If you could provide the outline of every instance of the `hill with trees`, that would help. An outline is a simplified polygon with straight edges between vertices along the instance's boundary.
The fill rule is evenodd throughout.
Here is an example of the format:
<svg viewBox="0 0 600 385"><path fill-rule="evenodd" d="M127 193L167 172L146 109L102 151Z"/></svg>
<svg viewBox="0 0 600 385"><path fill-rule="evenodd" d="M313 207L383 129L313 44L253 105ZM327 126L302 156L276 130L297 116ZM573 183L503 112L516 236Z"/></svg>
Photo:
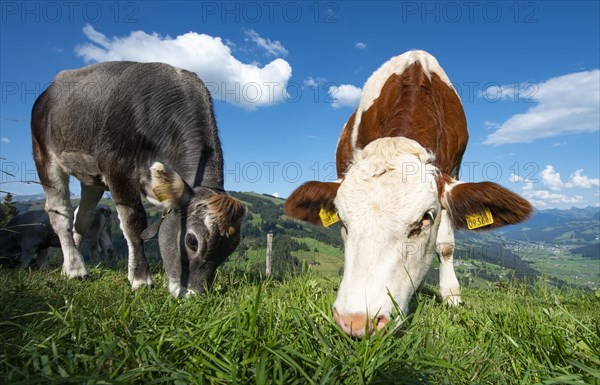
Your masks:
<svg viewBox="0 0 600 385"><path fill-rule="evenodd" d="M464 285L484 286L507 280L530 281L543 277L559 287L566 284L600 289L600 208L589 207L566 210L550 210L536 211L528 222L495 230L479 232L461 231L456 232L456 249L455 256L457 275ZM296 274L304 270L309 270L328 277L340 277L343 267L343 244L340 234L340 225L336 224L328 228L315 226L286 217L283 212L284 199L254 192L230 192L231 195L241 200L249 210L242 227L242 237L239 246L226 262L224 267L255 275L263 275L265 271L266 238L269 231L274 235L272 266L273 277L280 277L286 274ZM1 207L6 207L11 213L43 208L44 201L39 199L14 201L7 197ZM127 244L120 230L117 215L113 215L112 231L115 253L118 258L127 259ZM153 239L146 242L146 253L149 259L157 263L161 262L157 241ZM150 223L158 219L161 210L146 202ZM437 282L437 272L434 267L430 273L430 282ZM101 202L114 208L112 200L108 199ZM59 258L59 250L54 250L55 259Z"/></svg>

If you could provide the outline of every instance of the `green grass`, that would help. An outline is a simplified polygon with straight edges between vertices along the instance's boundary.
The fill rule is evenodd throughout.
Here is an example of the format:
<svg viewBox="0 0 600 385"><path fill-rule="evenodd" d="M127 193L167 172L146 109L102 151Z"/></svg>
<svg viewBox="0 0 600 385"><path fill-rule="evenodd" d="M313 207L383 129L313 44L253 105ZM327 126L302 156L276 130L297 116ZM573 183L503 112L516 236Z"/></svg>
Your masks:
<svg viewBox="0 0 600 385"><path fill-rule="evenodd" d="M247 223L250 225L255 226L257 227L261 225L262 221L261 216L257 214L251 214L251 219L247 220Z"/></svg>
<svg viewBox="0 0 600 385"><path fill-rule="evenodd" d="M293 238L298 241L305 244L309 247L310 251L299 250L291 253L302 261L311 262L317 262L314 264L310 264L309 269L321 275L333 278L339 276L343 263L343 251L340 249L311 238Z"/></svg>
<svg viewBox="0 0 600 385"><path fill-rule="evenodd" d="M555 289L542 281L529 286L509 286L499 290L464 288L465 306L449 309L440 304L432 287L426 287L417 294L413 303L414 313L394 331L368 339L354 340L343 335L332 319L331 308L339 280L313 275L290 277L282 281L257 279L220 269L213 287L206 295L176 301L167 294L163 273L155 273L156 288L130 292L124 269L91 268L92 279L84 281L66 280L58 270L47 272L0 269L0 383L13 384L160 384L581 384L600 384L600 344L599 297L574 289Z"/></svg>
<svg viewBox="0 0 600 385"><path fill-rule="evenodd" d="M585 286L596 289L600 287L600 261L584 257L579 254L575 254L568 251L564 251L558 254L549 252L548 250L541 248L540 249L517 252L523 260L530 263L537 270L548 275L562 280L570 284Z"/></svg>
<svg viewBox="0 0 600 385"><path fill-rule="evenodd" d="M275 197L268 194L257 193L253 192L245 192L244 194L267 200L273 203L278 205L282 205L285 201L285 199Z"/></svg>

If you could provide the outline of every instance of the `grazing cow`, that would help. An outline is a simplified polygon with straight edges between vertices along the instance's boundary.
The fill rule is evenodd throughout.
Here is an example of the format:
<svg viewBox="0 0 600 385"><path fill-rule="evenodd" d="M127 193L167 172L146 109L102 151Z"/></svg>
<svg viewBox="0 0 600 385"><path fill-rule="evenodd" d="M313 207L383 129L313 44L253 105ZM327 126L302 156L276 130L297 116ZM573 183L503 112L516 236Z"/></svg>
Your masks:
<svg viewBox="0 0 600 385"><path fill-rule="evenodd" d="M245 213L244 205L224 192L222 152L210 95L202 81L193 73L161 63L105 62L78 69L61 72L35 102L32 113L32 140L36 167L47 198L46 207L52 225L59 237L64 256L63 273L69 277L85 277L89 274L77 248L93 217L91 213L105 190L111 191L123 232L128 245L128 278L134 290L143 285L152 285L151 274L142 242L158 233L159 246L169 283L169 291L175 296L204 291L204 284L211 282L217 267L238 246L240 225ZM75 217L70 203L68 183L69 174L81 181L81 201ZM164 208L162 218L149 228L141 196Z"/></svg>
<svg viewBox="0 0 600 385"><path fill-rule="evenodd" d="M458 181L459 168L468 138L464 113L459 97L435 58L424 51L411 51L391 59L377 70L367 81L358 107L344 127L337 146L336 163L339 178L337 182L308 182L296 189L285 203L286 215L319 225L336 211L342 223L342 235L345 245L345 259L344 272L333 310L335 320L347 334L358 337L381 328L389 322L395 302L403 314L407 314L409 301L429 270L435 252L440 258L440 290L443 300L451 306L460 303L460 287L453 269L454 229L479 227L488 229L523 221L530 215L531 205L525 200L496 184L488 182L468 183Z"/></svg>
<svg viewBox="0 0 600 385"><path fill-rule="evenodd" d="M112 211L109 206L102 205L97 207L95 215L90 227L85 235L82 243L84 248L87 246L89 257L95 260L99 257L104 258L109 257L113 257L114 254L111 233L111 221Z"/></svg>
<svg viewBox="0 0 600 385"><path fill-rule="evenodd" d="M36 263L40 269L44 268L47 261L48 247L60 248L59 238L53 230L47 212L43 210L32 210L13 217L4 227L0 228L0 261L7 265L14 265L19 259L21 267L28 268L34 254L36 255ZM111 209L106 206L101 206L96 209L93 221L88 232L83 239L91 256L97 256L100 250L105 254L112 255L112 245L110 233L110 225Z"/></svg>

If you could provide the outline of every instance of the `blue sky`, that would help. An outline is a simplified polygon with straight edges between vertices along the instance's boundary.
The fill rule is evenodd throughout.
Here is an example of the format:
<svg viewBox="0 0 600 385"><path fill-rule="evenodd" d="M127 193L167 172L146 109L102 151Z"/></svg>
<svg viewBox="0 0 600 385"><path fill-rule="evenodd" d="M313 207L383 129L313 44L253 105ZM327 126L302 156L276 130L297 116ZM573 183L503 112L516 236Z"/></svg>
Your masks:
<svg viewBox="0 0 600 385"><path fill-rule="evenodd" d="M31 154L30 113L34 101L59 71L105 60L163 61L195 71L211 89L225 156L227 189L287 196L305 180L335 180L335 150L340 130L357 105L364 82L383 62L410 49L423 49L435 55L462 98L471 138L463 162L461 179L470 181L493 180L530 199L538 209L599 205L600 91L600 13L598 1L466 2L368 2L364 1L300 2L17 2L5 1L1 3L0 73L1 81L0 142L1 190L23 195L42 192L39 184L23 182L37 179ZM78 183L73 183L71 191L79 192Z"/></svg>

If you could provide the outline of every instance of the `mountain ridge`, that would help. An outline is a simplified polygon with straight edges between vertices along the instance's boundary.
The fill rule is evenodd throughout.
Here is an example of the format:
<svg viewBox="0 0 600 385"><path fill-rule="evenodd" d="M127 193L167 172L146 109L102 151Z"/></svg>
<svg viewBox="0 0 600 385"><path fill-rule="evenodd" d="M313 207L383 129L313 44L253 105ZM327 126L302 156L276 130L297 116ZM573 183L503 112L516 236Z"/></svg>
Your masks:
<svg viewBox="0 0 600 385"><path fill-rule="evenodd" d="M567 282L576 283L581 279L589 286L600 287L600 208L590 206L583 208L536 210L528 221L496 230L478 232L456 231L456 252L457 270L472 270L474 265L484 264L480 276L487 281L494 281L510 275L519 279L547 274L554 278L556 284L561 285ZM242 229L242 240L239 247L229 259L227 265L257 272L264 271L264 260L267 232L274 232L274 253L279 259L281 273L307 268L322 272L330 276L339 276L343 265L343 246L338 223L329 228L312 225L286 217L282 212L285 199L268 194L230 191L231 195L241 200L249 210ZM21 212L33 209L41 209L44 205L44 199L37 199L32 201L20 200L15 204ZM119 230L118 220L115 214L112 226L116 247L126 250L126 244ZM160 258L155 241L147 244L149 258ZM160 210L146 203L150 223L155 220ZM104 200L104 204L115 205L109 200Z"/></svg>

